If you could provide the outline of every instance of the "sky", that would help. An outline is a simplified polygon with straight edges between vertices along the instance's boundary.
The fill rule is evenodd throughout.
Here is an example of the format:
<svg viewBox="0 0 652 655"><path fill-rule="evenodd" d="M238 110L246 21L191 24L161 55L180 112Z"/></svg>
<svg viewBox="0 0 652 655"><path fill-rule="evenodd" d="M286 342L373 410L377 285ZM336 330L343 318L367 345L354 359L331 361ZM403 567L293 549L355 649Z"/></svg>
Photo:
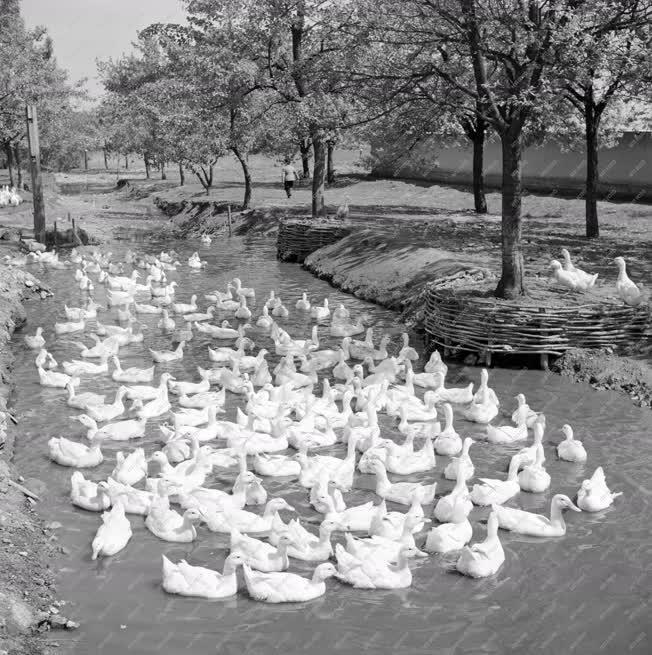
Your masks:
<svg viewBox="0 0 652 655"><path fill-rule="evenodd" d="M152 23L161 22L183 22L184 15L180 0L21 0L22 13L28 27L42 25L46 27L54 41L54 51L60 66L67 69L71 80L75 81L84 77L88 78L87 88L92 96L101 96L102 88L96 77L96 59L114 58L131 51L131 43L135 40L137 31Z"/></svg>

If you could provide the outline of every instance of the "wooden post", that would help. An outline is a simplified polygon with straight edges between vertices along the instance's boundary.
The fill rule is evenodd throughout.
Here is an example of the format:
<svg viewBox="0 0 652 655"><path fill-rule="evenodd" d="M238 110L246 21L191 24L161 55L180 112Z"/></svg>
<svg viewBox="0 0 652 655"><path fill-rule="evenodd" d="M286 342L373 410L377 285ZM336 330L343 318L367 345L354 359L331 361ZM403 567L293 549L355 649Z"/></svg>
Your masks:
<svg viewBox="0 0 652 655"><path fill-rule="evenodd" d="M54 244L56 248L58 240L57 235L57 222L55 219L54 224Z"/></svg>
<svg viewBox="0 0 652 655"><path fill-rule="evenodd" d="M38 242L45 243L45 213L43 197L41 172L37 112L35 105L26 105L26 116L32 185L34 225L34 234L35 238Z"/></svg>
<svg viewBox="0 0 652 655"><path fill-rule="evenodd" d="M72 220L73 242L74 246L78 245L82 245L82 242L77 233L75 220L73 217Z"/></svg>
<svg viewBox="0 0 652 655"><path fill-rule="evenodd" d="M231 206L229 205L227 206L228 220L228 230L229 236L232 236L232 223L231 210Z"/></svg>

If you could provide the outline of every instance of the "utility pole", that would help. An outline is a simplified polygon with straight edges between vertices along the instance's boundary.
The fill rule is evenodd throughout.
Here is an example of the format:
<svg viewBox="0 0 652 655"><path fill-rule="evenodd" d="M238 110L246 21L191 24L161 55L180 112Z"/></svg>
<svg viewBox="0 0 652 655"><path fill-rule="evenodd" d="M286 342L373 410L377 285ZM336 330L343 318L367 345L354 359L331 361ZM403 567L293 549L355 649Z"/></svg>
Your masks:
<svg viewBox="0 0 652 655"><path fill-rule="evenodd" d="M43 197L41 173L39 139L37 113L35 105L26 105L26 116L31 175L32 179L33 211L34 219L34 236L37 241L41 243L45 243L45 211Z"/></svg>

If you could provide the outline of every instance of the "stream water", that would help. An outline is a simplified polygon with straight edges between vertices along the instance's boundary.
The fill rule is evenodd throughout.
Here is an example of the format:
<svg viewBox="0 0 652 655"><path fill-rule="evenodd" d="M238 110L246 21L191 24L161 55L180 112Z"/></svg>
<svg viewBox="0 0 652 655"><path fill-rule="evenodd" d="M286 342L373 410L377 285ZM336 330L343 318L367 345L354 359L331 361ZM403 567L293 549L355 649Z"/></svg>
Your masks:
<svg viewBox="0 0 652 655"><path fill-rule="evenodd" d="M651 412L633 406L627 397L597 391L540 371L494 369L489 382L500 396L506 414L512 414L515 393L524 392L533 408L546 414L548 428L544 444L553 488L546 494L521 494L510 504L546 514L554 492L574 496L582 480L602 464L612 489L625 492L610 509L597 514L571 514L566 538L542 540L501 532L507 560L495 577L477 582L452 572L455 556L433 556L413 562L414 586L402 591L359 591L329 579L326 596L309 603L278 606L252 602L243 591L229 600L211 602L166 595L161 588L161 554L222 570L227 539L201 528L197 542L183 546L160 541L145 529L141 517L130 516L134 536L126 549L114 557L91 562L90 547L100 516L74 508L68 499L71 470L49 462L46 443L51 436L82 437L83 427L68 417L77 413L66 406L62 392L40 386L33 362L35 354L24 346L19 332L15 339L17 393L15 411L20 421L14 460L23 476L43 479L48 490L38 508L47 520L60 522L59 539L68 552L59 560L59 594L69 601L64 612L82 623L77 633L58 633L55 639L77 653L146 654L315 653L531 653L540 650L563 653L649 653L652 640L649 603L652 586L651 494L652 443L650 438ZM184 302L195 292L204 308L203 294L238 276L257 290L256 316L272 288L292 310L283 325L292 335L308 335L312 323L292 308L304 289L315 302L328 295L332 303L344 303L355 315L365 311L373 317L377 337L385 331L395 334L394 348L402 329L393 313L334 290L296 265L277 262L273 244L266 240L230 238L202 247L199 242L139 241L108 243L118 258L126 247L152 252L175 247L183 262L194 249L209 263L201 273L184 266L169 278L179 280L178 300ZM52 323L63 318L63 303L79 307L83 299L69 271L40 270L35 272L56 292L54 298L27 302L27 333L43 325L48 346L59 362L79 355L65 337L55 338ZM158 317L144 316L146 341L120 350L122 366L150 365L146 347L168 349L170 340L155 327ZM470 450L479 476L502 477L510 449L479 442ZM554 450L563 423L571 423L590 454L586 466L557 461ZM285 480L264 481L271 497L282 494L313 525L319 521L302 488ZM183 361L166 367L180 379L196 379L195 366L207 366L206 335L195 335ZM352 505L373 499L371 476L359 475L347 502ZM104 464L85 473L96 480L105 478L113 468L118 445L106 444ZM438 457L435 471L409 479L438 480L438 496L454 486L441 475L449 458ZM81 389L106 392L112 398L116 385L107 377L83 379ZM450 385L478 379L479 369L451 367ZM474 541L484 539L486 511L473 509ZM159 440L157 421L150 421L144 445L150 454ZM219 470L212 484L230 484L235 473ZM458 419L456 427L463 436L478 431L473 425ZM291 570L308 575L314 566L293 560ZM271 345L256 329L251 333L261 347ZM226 418L233 418L236 400L229 398ZM383 423L384 436L397 434L387 420ZM116 312L107 312L99 319L108 323ZM327 450L342 456L343 445ZM334 339L326 338L323 347L333 347Z"/></svg>

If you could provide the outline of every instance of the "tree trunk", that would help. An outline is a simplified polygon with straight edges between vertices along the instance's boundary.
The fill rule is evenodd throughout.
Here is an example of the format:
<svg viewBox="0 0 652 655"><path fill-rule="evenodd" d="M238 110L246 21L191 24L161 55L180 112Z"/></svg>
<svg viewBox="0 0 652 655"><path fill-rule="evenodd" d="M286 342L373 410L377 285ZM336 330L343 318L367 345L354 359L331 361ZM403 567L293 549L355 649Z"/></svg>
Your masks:
<svg viewBox="0 0 652 655"><path fill-rule="evenodd" d="M599 226L597 206L597 199L599 178L598 163L598 135L599 119L591 98L586 98L584 115L585 119L585 131L587 166L585 190L586 195L585 202L586 238L599 238Z"/></svg>
<svg viewBox="0 0 652 655"><path fill-rule="evenodd" d="M167 173L165 163L165 161L161 160L160 165L161 176L161 180L167 180Z"/></svg>
<svg viewBox="0 0 652 655"><path fill-rule="evenodd" d="M521 202L522 191L521 182L522 134L522 127L520 122L514 121L501 136L502 148L502 275L495 292L496 297L512 299L525 294L523 257L521 249Z"/></svg>
<svg viewBox="0 0 652 655"><path fill-rule="evenodd" d="M13 153L11 143L7 141L4 145L5 153L7 162L7 166L9 178L9 186L14 188L15 184L14 180L13 157Z"/></svg>
<svg viewBox="0 0 652 655"><path fill-rule="evenodd" d="M124 158L125 166L125 170L128 170L129 168L129 164L128 155L125 155Z"/></svg>
<svg viewBox="0 0 652 655"><path fill-rule="evenodd" d="M213 163L206 168L204 166L200 166L198 170L193 167L193 171L197 177L204 188L207 196L209 195L212 187L213 181Z"/></svg>
<svg viewBox="0 0 652 655"><path fill-rule="evenodd" d="M310 178L310 150L311 148L309 139L302 139L299 144L302 162L302 174L304 178Z"/></svg>
<svg viewBox="0 0 652 655"><path fill-rule="evenodd" d="M328 184L333 184L335 181L334 156L335 141L329 140L327 144L327 180Z"/></svg>
<svg viewBox="0 0 652 655"><path fill-rule="evenodd" d="M88 151L86 150L85 149L83 154L84 156L84 170L88 171Z"/></svg>
<svg viewBox="0 0 652 655"><path fill-rule="evenodd" d="M148 180L150 177L150 164L149 159L147 153L146 155L145 153L144 158L146 177Z"/></svg>
<svg viewBox="0 0 652 655"><path fill-rule="evenodd" d="M180 181L180 186L183 186L185 183L185 173L183 165L182 161L178 162L179 173Z"/></svg>
<svg viewBox="0 0 652 655"><path fill-rule="evenodd" d="M484 120L481 116L477 115L473 137L473 178L472 182L473 186L474 204L475 212L479 214L483 214L487 213L487 205L485 193L483 168L484 164L484 148L486 132L486 125Z"/></svg>
<svg viewBox="0 0 652 655"><path fill-rule="evenodd" d="M326 149L324 140L322 136L318 134L313 134L312 138L314 161L312 188L312 217L316 218L321 215L325 215L324 191L325 183L325 169Z"/></svg>
<svg viewBox="0 0 652 655"><path fill-rule="evenodd" d="M109 166L108 161L108 155L106 147L104 148L103 149L103 153L105 169L108 170Z"/></svg>
<svg viewBox="0 0 652 655"><path fill-rule="evenodd" d="M243 155L237 147L233 147L232 151L239 161L242 167L245 185L244 199L242 204L243 209L248 209L250 205L252 193L252 182L251 175L246 155Z"/></svg>
<svg viewBox="0 0 652 655"><path fill-rule="evenodd" d="M23 188L23 176L21 164L20 148L19 143L14 143L14 155L16 164L17 176L17 188L22 191Z"/></svg>

